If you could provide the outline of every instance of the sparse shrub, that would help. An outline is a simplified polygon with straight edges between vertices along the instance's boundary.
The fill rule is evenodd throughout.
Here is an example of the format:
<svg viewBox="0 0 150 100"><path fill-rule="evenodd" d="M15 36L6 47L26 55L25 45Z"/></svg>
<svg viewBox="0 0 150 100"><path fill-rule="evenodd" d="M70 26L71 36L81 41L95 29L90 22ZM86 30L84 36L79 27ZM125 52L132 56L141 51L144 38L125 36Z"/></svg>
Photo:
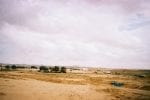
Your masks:
<svg viewBox="0 0 150 100"><path fill-rule="evenodd" d="M118 87L120 87L124 86L124 83L113 81L112 80L111 85Z"/></svg>
<svg viewBox="0 0 150 100"><path fill-rule="evenodd" d="M147 76L142 74L140 75L141 74L137 75L133 75L140 78L145 78Z"/></svg>

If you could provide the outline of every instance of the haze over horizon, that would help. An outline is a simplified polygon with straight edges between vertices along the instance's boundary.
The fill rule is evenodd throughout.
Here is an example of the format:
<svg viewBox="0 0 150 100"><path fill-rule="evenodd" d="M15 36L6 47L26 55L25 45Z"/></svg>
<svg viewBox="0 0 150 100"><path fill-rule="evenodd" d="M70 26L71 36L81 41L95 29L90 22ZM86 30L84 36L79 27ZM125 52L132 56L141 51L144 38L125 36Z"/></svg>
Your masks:
<svg viewBox="0 0 150 100"><path fill-rule="evenodd" d="M137 68L144 69L150 69L150 5L150 0L84 0L0 0L0 63L34 64L59 65L69 65L92 66L108 66L114 68L120 68L120 66L124 66L131 69Z"/></svg>

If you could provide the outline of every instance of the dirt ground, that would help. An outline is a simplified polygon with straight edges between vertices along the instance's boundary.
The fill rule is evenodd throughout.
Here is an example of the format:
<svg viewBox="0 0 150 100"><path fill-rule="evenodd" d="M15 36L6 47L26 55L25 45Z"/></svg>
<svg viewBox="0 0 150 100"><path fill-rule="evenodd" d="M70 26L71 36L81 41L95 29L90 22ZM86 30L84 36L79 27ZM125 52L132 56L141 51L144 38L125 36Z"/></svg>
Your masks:
<svg viewBox="0 0 150 100"><path fill-rule="evenodd" d="M85 74L63 73L46 73L27 71L0 71L0 100L150 100L150 78L149 76L142 78L128 74L129 75L121 74L123 75L107 74ZM111 85L111 81L115 81L124 83L124 86L120 87L116 87Z"/></svg>

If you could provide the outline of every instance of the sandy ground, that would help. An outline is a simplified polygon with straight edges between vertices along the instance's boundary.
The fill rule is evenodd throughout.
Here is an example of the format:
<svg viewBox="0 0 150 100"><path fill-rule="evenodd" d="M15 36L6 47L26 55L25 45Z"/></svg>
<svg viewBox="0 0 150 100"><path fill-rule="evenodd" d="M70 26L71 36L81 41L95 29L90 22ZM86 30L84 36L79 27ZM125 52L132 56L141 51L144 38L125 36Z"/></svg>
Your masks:
<svg viewBox="0 0 150 100"><path fill-rule="evenodd" d="M150 76L148 76L144 78L140 78L130 74L134 72L128 73L127 74L127 75L101 74L84 74L64 73L66 74L60 73L43 73L39 72L23 71L0 71L0 100L150 100ZM124 87L116 87L111 85L110 83L114 80L118 82L120 82L124 83Z"/></svg>
<svg viewBox="0 0 150 100"><path fill-rule="evenodd" d="M63 84L47 82L32 79L18 80L14 79L0 78L0 100L110 100L111 97L105 93L103 92L97 92L88 85L73 85Z"/></svg>

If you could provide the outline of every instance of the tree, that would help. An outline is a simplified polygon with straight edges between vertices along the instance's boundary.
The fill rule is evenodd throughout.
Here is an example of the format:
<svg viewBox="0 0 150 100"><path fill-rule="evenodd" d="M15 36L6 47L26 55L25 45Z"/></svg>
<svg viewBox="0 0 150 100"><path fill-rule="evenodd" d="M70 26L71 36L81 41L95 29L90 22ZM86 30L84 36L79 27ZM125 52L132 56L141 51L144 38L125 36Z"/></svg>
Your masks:
<svg viewBox="0 0 150 100"><path fill-rule="evenodd" d="M66 67L61 67L61 73L66 73Z"/></svg>
<svg viewBox="0 0 150 100"><path fill-rule="evenodd" d="M12 65L11 67L12 69L16 69L16 65Z"/></svg>
<svg viewBox="0 0 150 100"><path fill-rule="evenodd" d="M47 67L45 66L40 66L40 71L47 72L49 72Z"/></svg>
<svg viewBox="0 0 150 100"><path fill-rule="evenodd" d="M37 69L37 67L35 66L31 66L31 69Z"/></svg>
<svg viewBox="0 0 150 100"><path fill-rule="evenodd" d="M59 72L59 67L58 66L54 66L52 69L52 72Z"/></svg>
<svg viewBox="0 0 150 100"><path fill-rule="evenodd" d="M9 70L11 68L9 67L11 66L7 65L5 66L6 70Z"/></svg>

